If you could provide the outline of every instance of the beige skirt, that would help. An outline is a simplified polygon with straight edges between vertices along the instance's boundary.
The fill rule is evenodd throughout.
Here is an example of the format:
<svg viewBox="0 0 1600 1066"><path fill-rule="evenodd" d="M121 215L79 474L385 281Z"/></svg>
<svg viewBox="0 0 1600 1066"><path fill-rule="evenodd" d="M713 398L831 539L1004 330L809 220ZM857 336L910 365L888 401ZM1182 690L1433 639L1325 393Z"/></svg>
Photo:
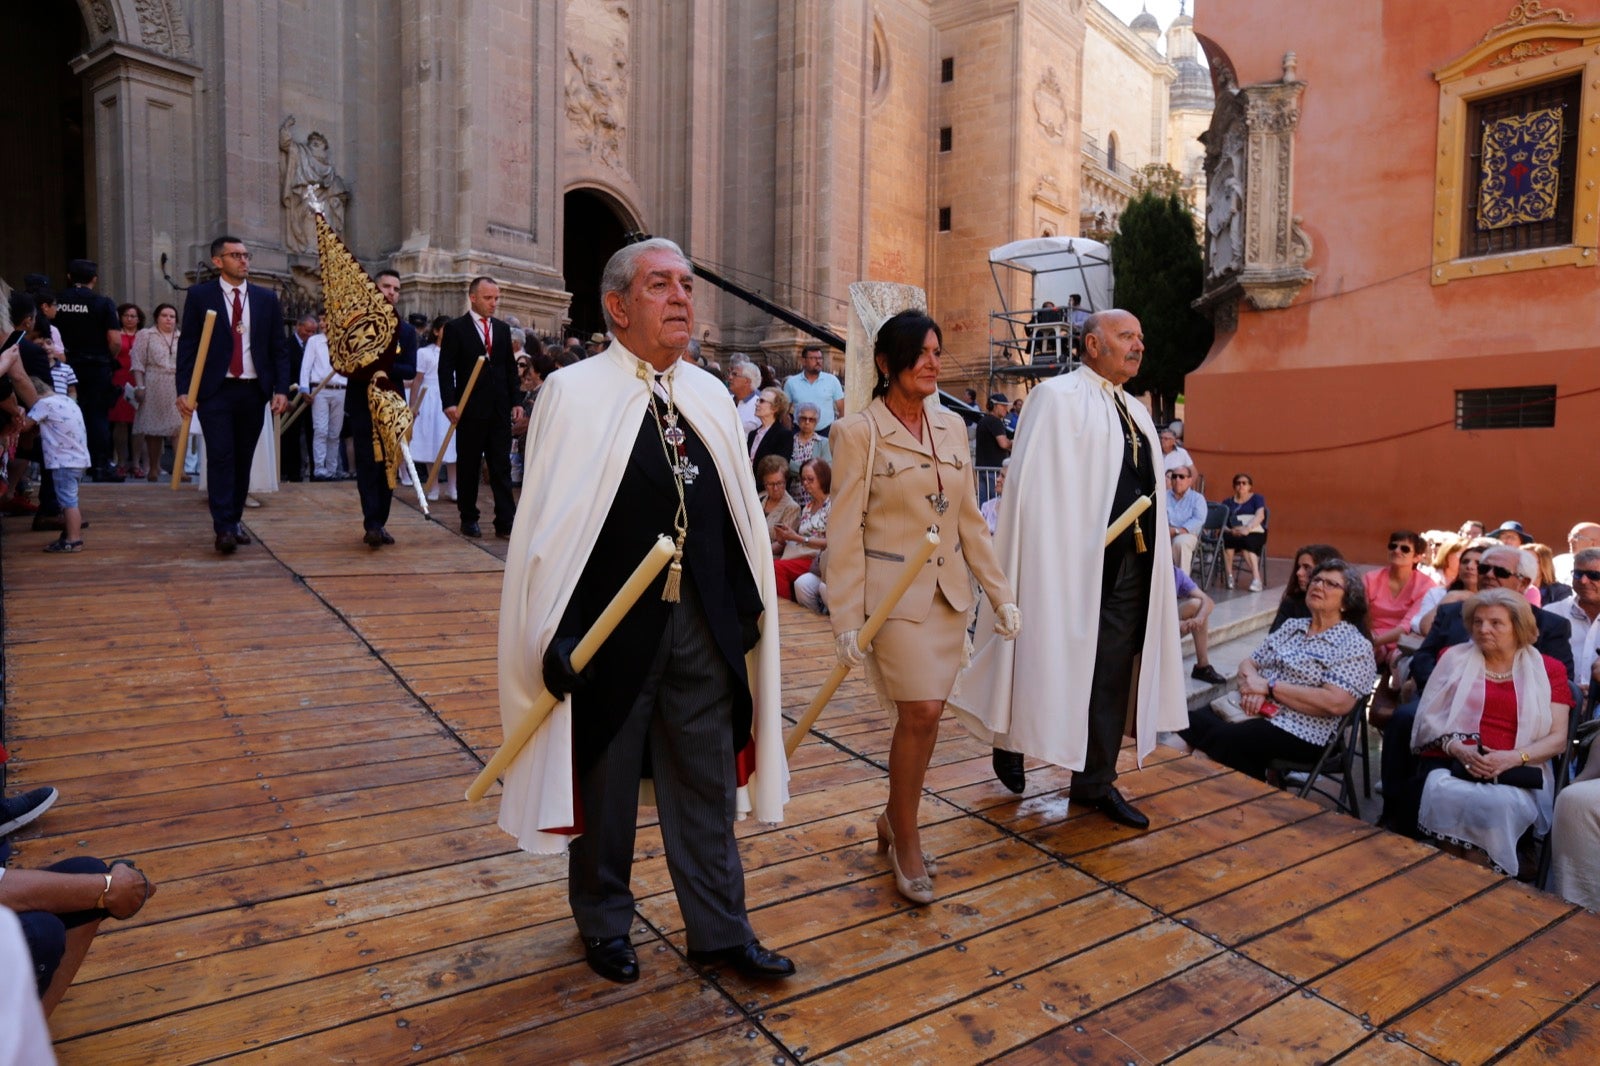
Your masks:
<svg viewBox="0 0 1600 1066"><path fill-rule="evenodd" d="M967 612L958 612L937 588L928 616L921 622L890 619L874 638L872 651L881 685L880 696L898 702L947 700L965 658L965 641L969 618Z"/></svg>

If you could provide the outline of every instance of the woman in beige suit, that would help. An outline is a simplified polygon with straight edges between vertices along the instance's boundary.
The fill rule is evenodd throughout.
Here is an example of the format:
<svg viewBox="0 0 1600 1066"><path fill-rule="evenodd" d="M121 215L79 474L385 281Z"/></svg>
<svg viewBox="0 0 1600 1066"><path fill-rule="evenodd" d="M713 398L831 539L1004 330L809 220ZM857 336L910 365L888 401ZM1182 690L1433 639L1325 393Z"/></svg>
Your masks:
<svg viewBox="0 0 1600 1066"><path fill-rule="evenodd" d="M941 543L874 639L868 668L881 697L894 703L896 714L890 752L890 797L877 825L880 852L889 851L899 891L915 903L929 903L934 898L931 878L920 844L917 808L945 704L962 663L966 631L975 602L974 574L997 612L996 631L1010 640L1020 628L1019 613L979 512L965 427L955 414L929 410L925 401L937 391L943 335L934 319L908 310L884 322L873 348L878 377L869 407L834 423L829 438L834 457L834 521L830 528L829 576L830 606L840 661L853 665L865 657L855 638L868 615L879 606L921 537L933 527Z"/></svg>

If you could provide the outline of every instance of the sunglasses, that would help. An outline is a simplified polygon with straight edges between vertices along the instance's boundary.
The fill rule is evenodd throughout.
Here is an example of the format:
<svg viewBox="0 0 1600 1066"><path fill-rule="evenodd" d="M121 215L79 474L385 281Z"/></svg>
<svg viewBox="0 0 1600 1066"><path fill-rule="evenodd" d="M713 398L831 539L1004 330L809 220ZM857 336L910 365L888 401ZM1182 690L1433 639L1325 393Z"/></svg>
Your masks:
<svg viewBox="0 0 1600 1066"><path fill-rule="evenodd" d="M1233 482L1233 486L1237 487L1240 486L1247 486L1252 484L1249 480L1239 480Z"/></svg>
<svg viewBox="0 0 1600 1066"><path fill-rule="evenodd" d="M1600 570L1578 569L1574 569L1572 575L1574 580L1586 580L1591 582L1600 583Z"/></svg>
<svg viewBox="0 0 1600 1066"><path fill-rule="evenodd" d="M817 422L818 418L814 416L799 416L798 421L803 423L808 422Z"/></svg>
<svg viewBox="0 0 1600 1066"><path fill-rule="evenodd" d="M1190 475L1176 472L1169 472L1166 477L1171 480L1185 480L1189 479Z"/></svg>
<svg viewBox="0 0 1600 1066"><path fill-rule="evenodd" d="M1411 544L1407 542L1391 541L1388 545L1388 551L1399 551L1403 554L1411 554L1414 550Z"/></svg>
<svg viewBox="0 0 1600 1066"><path fill-rule="evenodd" d="M1478 566L1480 577L1485 576L1492 575L1501 580L1508 580L1517 575L1513 571L1503 567L1482 563L1480 562Z"/></svg>

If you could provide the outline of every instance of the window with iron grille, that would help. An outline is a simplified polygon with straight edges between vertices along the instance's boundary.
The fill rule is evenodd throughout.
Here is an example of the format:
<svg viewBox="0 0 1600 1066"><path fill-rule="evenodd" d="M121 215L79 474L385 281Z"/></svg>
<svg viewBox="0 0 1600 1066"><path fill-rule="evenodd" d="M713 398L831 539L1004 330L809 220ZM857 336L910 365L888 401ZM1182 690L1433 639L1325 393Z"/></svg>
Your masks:
<svg viewBox="0 0 1600 1066"><path fill-rule="evenodd" d="M1479 256L1573 244L1573 219L1580 120L1581 77L1571 77L1469 102L1467 114L1461 256ZM1487 225L1479 208L1484 185L1484 131L1492 125L1552 109L1560 113L1559 156L1553 165L1557 174L1554 210L1539 220L1493 226Z"/></svg>
<svg viewBox="0 0 1600 1066"><path fill-rule="evenodd" d="M1456 390L1456 429L1467 430L1533 428L1550 428L1555 425L1556 385Z"/></svg>

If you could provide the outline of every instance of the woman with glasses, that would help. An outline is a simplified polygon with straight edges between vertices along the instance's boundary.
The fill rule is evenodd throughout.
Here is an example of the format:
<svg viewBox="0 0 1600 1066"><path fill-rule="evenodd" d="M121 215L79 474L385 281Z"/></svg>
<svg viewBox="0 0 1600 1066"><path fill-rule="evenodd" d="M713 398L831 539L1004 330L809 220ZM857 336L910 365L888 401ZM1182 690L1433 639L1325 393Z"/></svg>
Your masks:
<svg viewBox="0 0 1600 1066"><path fill-rule="evenodd" d="M804 464L814 458L832 463L832 455L827 438L817 433L820 417L820 406L810 402L800 402L795 409L796 428L789 464L789 493L802 505L809 503L807 492L801 478L801 471Z"/></svg>
<svg viewBox="0 0 1600 1066"><path fill-rule="evenodd" d="M1417 567L1422 541L1420 534L1401 529L1390 534L1388 542L1388 565L1365 573L1363 580L1368 603L1373 645L1379 664L1392 668L1400 657L1400 637L1408 632L1425 594L1436 585L1434 581Z"/></svg>
<svg viewBox="0 0 1600 1066"><path fill-rule="evenodd" d="M1309 618L1310 614L1306 601L1307 584L1314 570L1321 564L1330 560L1342 558L1340 551L1331 545L1321 544L1304 545L1296 551L1294 569L1287 584L1276 614L1268 631L1275 632L1288 620L1294 618Z"/></svg>
<svg viewBox="0 0 1600 1066"><path fill-rule="evenodd" d="M783 425L789 410L788 397L778 388L770 386L762 389L758 395L755 410L759 425L746 436L753 469L766 455L776 455L787 461L792 453L794 432Z"/></svg>
<svg viewBox="0 0 1600 1066"><path fill-rule="evenodd" d="M1347 563L1336 558L1317 566L1307 582L1306 597L1309 618L1288 620L1242 663L1238 675L1238 702L1244 720L1229 722L1209 707L1190 712L1190 726L1179 734L1186 742L1221 763L1264 781L1271 760L1314 761L1335 731L1339 721L1372 687L1376 672L1371 644L1367 636L1367 605L1362 584Z"/></svg>
<svg viewBox="0 0 1600 1066"><path fill-rule="evenodd" d="M1250 592L1262 591L1263 585L1261 577L1260 558L1266 542L1267 505L1264 497L1253 491L1253 481L1248 474L1240 473L1233 476L1233 497L1224 502L1228 510L1227 524L1222 533L1227 589L1235 588L1234 570L1235 552L1243 552L1251 574Z"/></svg>

